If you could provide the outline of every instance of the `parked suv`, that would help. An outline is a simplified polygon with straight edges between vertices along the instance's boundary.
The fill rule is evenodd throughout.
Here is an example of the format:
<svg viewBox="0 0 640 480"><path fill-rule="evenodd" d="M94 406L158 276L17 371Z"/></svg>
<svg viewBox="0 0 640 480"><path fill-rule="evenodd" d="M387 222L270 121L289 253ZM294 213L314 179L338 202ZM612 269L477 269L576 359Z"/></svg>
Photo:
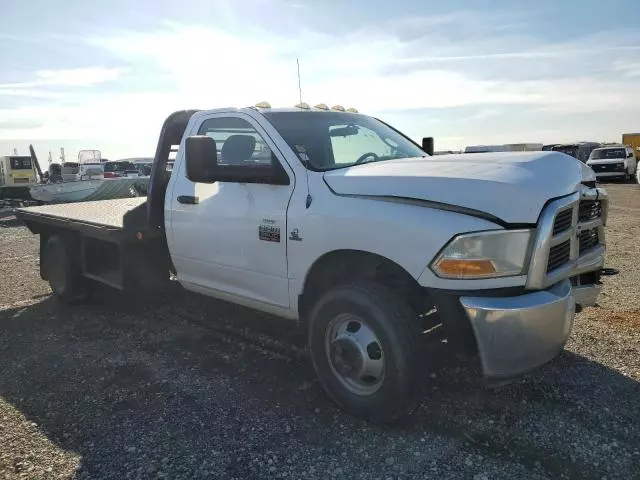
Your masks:
<svg viewBox="0 0 640 480"><path fill-rule="evenodd" d="M637 166L637 161L632 148L624 145L618 146L610 146L593 149L586 164L594 170L597 179L606 178L621 178L628 181L632 176L636 174Z"/></svg>

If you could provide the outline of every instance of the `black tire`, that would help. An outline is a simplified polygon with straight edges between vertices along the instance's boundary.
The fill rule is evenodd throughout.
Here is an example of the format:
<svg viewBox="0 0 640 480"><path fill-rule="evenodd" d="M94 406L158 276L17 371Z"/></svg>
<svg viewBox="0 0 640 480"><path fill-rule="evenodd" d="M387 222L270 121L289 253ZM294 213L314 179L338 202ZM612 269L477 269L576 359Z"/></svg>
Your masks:
<svg viewBox="0 0 640 480"><path fill-rule="evenodd" d="M370 282L362 282L335 287L321 297L312 310L309 325L309 343L312 360L315 370L326 392L345 411L355 416L377 423L389 423L412 411L416 403L417 395L417 375L420 370L419 359L419 341L416 315L404 300L386 287ZM335 318L342 314L351 314L366 320L367 326L375 334L381 345L384 361L384 375L376 392L365 396L355 394L345 387L327 354L327 334Z"/></svg>
<svg viewBox="0 0 640 480"><path fill-rule="evenodd" d="M75 241L62 235L54 235L48 239L45 249L44 266L46 277L52 290L59 300L64 303L71 304L80 303L88 299L91 292L89 280L82 276L77 251L74 247Z"/></svg>

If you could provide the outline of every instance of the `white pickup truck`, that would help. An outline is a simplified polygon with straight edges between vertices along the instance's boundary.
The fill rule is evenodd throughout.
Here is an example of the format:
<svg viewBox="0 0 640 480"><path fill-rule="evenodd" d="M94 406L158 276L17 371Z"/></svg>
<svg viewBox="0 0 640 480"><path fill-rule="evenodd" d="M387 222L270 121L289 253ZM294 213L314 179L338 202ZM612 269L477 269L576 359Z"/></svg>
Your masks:
<svg viewBox="0 0 640 480"><path fill-rule="evenodd" d="M87 299L93 281L121 289L152 288L169 280L171 271L184 288L301 322L307 328L311 359L325 391L347 412L381 423L398 418L414 404L418 376L426 370L419 355L425 318L436 315L452 345L473 346L488 381L506 382L550 360L561 351L570 333L576 308L593 304L598 296L605 251L603 226L607 215L607 193L596 186L592 170L565 154L554 152L494 153L432 157L433 140L425 137L422 147L381 120L336 106L276 109L262 103L252 108L178 111L165 120L159 139L147 197L23 208L17 214L33 233L40 234L40 273L60 299L69 303ZM178 151L172 172L166 169L172 151Z"/></svg>

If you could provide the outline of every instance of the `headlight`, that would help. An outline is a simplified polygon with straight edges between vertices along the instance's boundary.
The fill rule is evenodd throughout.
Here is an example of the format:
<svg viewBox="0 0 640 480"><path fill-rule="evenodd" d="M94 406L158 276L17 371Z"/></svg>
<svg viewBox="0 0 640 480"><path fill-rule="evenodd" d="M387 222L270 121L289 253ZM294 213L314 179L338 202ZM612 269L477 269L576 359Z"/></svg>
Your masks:
<svg viewBox="0 0 640 480"><path fill-rule="evenodd" d="M465 234L457 236L450 241L432 264L431 268L438 277L451 279L478 279L520 275L526 273L529 247L532 234L532 230L498 230Z"/></svg>

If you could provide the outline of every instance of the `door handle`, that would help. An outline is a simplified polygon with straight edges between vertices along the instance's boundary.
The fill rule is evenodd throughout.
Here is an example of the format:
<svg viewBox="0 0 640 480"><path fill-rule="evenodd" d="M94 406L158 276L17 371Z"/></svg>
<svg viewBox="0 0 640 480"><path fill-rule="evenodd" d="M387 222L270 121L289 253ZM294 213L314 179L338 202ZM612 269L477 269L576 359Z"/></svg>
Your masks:
<svg viewBox="0 0 640 480"><path fill-rule="evenodd" d="M199 203L199 198L195 196L185 195L181 195L177 197L177 201L180 203L185 204L192 204L194 205Z"/></svg>

